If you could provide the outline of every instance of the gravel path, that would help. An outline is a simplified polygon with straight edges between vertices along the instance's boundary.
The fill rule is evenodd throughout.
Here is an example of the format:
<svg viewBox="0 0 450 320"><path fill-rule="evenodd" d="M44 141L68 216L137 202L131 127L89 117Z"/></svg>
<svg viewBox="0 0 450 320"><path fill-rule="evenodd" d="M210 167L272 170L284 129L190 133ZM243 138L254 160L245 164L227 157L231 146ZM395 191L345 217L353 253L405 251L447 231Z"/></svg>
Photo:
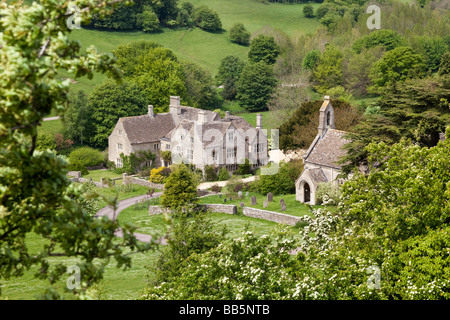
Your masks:
<svg viewBox="0 0 450 320"><path fill-rule="evenodd" d="M119 205L115 213L111 206L107 206L101 209L96 213L95 217L100 217L107 216L111 220L115 220L121 211L133 205L138 201L143 200L156 198L161 196L164 192L157 192L150 198L146 195L142 195L119 201ZM137 240L144 242L151 242L151 236L146 234L133 233ZM116 237L123 237L122 229L117 229L115 233ZM160 238L158 242L162 245L168 244L164 238Z"/></svg>

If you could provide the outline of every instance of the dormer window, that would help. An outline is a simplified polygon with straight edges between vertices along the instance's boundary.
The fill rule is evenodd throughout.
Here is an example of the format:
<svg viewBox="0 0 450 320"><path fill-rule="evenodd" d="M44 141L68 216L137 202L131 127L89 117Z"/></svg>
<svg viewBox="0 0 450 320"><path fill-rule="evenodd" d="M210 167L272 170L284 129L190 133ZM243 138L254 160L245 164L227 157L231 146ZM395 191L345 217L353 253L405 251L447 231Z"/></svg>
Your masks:
<svg viewBox="0 0 450 320"><path fill-rule="evenodd" d="M233 141L234 136L233 133L234 132L228 132L228 139L229 141Z"/></svg>

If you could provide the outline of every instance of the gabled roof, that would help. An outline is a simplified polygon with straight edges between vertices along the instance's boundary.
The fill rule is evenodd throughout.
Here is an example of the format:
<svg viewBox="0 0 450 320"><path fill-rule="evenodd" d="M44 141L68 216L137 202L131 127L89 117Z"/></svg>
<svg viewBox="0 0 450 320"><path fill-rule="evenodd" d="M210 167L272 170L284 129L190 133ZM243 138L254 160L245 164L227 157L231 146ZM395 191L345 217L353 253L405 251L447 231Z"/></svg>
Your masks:
<svg viewBox="0 0 450 320"><path fill-rule="evenodd" d="M171 113L160 113L154 115L154 118L147 115L120 118L119 120L122 124L125 132L129 140L130 144L139 144L157 141L175 127L175 123Z"/></svg>
<svg viewBox="0 0 450 320"><path fill-rule="evenodd" d="M341 157L346 155L346 152L343 148L344 145L350 141L344 138L344 136L347 133L343 131L332 129L328 129L324 136L322 138L318 135L308 150L305 156L305 162L341 169L342 165L337 164Z"/></svg>
<svg viewBox="0 0 450 320"><path fill-rule="evenodd" d="M180 106L175 108L180 109L180 113L175 116L178 118L177 124L183 120L193 121L197 121L199 112L204 112L206 116L206 121L208 122L217 121L221 119L219 114L218 113L213 111L200 109L192 107L186 106Z"/></svg>

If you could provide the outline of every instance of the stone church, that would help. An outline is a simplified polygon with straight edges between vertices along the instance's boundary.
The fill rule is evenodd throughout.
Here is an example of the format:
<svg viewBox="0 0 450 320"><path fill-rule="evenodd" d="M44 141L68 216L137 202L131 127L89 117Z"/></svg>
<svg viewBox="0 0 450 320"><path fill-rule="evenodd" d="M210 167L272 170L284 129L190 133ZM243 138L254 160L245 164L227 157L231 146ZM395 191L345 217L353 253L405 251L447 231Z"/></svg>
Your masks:
<svg viewBox="0 0 450 320"><path fill-rule="evenodd" d="M341 173L342 166L337 162L347 153L342 147L350 141L344 138L346 132L335 129L335 118L334 111L329 96L325 96L324 101L320 109L318 133L311 145L303 156L304 160L304 169L300 176L296 181L296 200L304 203L308 203L312 205L316 205L316 191L319 183L333 182L337 185L344 182L336 177Z"/></svg>

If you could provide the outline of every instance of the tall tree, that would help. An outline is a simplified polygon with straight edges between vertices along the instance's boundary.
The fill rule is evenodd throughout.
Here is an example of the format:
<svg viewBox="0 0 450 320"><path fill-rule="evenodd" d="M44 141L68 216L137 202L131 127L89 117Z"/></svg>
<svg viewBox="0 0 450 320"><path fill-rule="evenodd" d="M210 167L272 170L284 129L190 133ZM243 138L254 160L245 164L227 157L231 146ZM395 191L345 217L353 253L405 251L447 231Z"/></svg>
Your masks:
<svg viewBox="0 0 450 320"><path fill-rule="evenodd" d="M90 120L90 124L95 129L90 141L90 145L103 149L107 147L108 143L108 138L120 117L134 116L146 114L147 110L148 101L145 95L139 87L133 83L125 82L119 84L109 79L100 85L96 86L89 96L90 109L92 110L92 116Z"/></svg>
<svg viewBox="0 0 450 320"><path fill-rule="evenodd" d="M217 85L222 85L224 86L222 94L223 97L228 100L234 100L237 93L236 90L236 84L241 74L242 70L244 66L244 62L239 58L235 56L229 55L222 59L215 79Z"/></svg>
<svg viewBox="0 0 450 320"><path fill-rule="evenodd" d="M241 75L237 83L237 95L236 97L240 104L249 111L260 111L267 110L267 104L277 85L277 81L273 73L273 67L267 64L263 61L260 62L248 64L243 68Z"/></svg>
<svg viewBox="0 0 450 320"><path fill-rule="evenodd" d="M428 147L434 146L438 143L440 135L450 123L450 109L448 103L450 99L450 81L448 76L432 77L421 79L410 79L398 85L395 91L387 91L383 93L382 99L378 102L379 110L377 114L367 116L365 121L361 122L349 136L352 141L347 145L348 154L345 160L348 164L344 168L346 172L350 172L355 166L368 165L367 158L367 152L364 148L371 142L384 142L390 144L398 142L403 136L420 145Z"/></svg>
<svg viewBox="0 0 450 320"><path fill-rule="evenodd" d="M279 45L275 41L274 37L261 34L255 38L251 41L248 56L249 61L254 63L262 61L268 64L274 64L277 58L281 52Z"/></svg>
<svg viewBox="0 0 450 320"><path fill-rule="evenodd" d="M313 81L314 81L316 90L322 93L326 93L326 90L336 86L342 84L343 78L343 55L341 51L333 45L327 44L325 50L320 56L313 70Z"/></svg>
<svg viewBox="0 0 450 320"><path fill-rule="evenodd" d="M412 78L418 78L423 76L425 71L425 64L422 56L409 47L398 47L388 52L377 62L372 67L369 76L373 85L369 90L370 91L378 92L387 87L395 87L399 82L403 82L407 79Z"/></svg>
<svg viewBox="0 0 450 320"><path fill-rule="evenodd" d="M88 97L82 89L75 94L69 95L69 106L64 115L63 122L64 120L64 136L69 139L73 140L74 142L82 145L87 143L89 144L94 134L95 129L91 123L93 111L92 106L89 102Z"/></svg>

